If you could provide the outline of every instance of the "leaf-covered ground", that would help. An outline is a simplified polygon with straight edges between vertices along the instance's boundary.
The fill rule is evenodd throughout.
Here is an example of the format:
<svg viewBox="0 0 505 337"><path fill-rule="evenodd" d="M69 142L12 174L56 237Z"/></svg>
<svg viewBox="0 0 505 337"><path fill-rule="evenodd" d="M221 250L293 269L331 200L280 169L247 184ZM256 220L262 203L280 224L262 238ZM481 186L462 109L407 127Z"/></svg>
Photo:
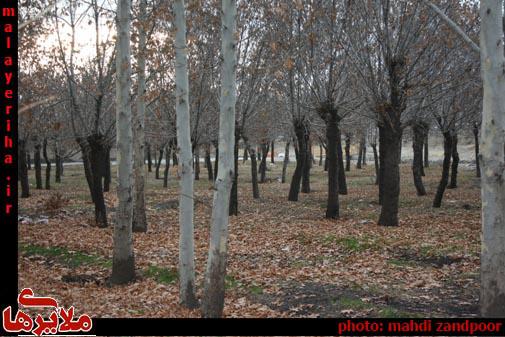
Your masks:
<svg viewBox="0 0 505 337"><path fill-rule="evenodd" d="M471 170L460 169L458 188L446 191L442 208L433 210L431 204L440 174L440 166L434 165L426 170L425 183L429 196L417 197L413 186L410 165L402 165L402 180L400 204L400 226L396 228L378 227L376 221L380 211L371 163L361 170L347 172L349 194L341 197L341 220L324 220L326 197L326 175L320 166L313 165L310 194L301 194L298 202L287 202L289 183L281 184L278 180L281 162L269 166L269 182L260 185L261 199L253 200L250 181L249 164L240 164L239 215L231 218L226 286L225 316L230 317L360 317L473 316L477 314L480 238L480 195L478 181ZM53 184L53 191L35 190L33 179L30 199L20 199L19 246L19 287L32 287L36 294L54 296L64 306L76 305L76 312L89 313L96 317L200 317L199 310L187 310L178 304L177 268L178 260L177 173L171 168L169 188L162 188L162 180L154 180L154 172L148 175L147 196L148 233L134 233L135 256L138 276L136 282L125 286L108 287L106 280L111 271L112 231L116 198L114 183L106 196L110 226L106 229L92 227L93 209L81 166L67 166L61 184ZM196 184L195 240L198 293L201 297L203 273L205 268L211 210L212 190L203 166L200 179ZM55 200L59 192L63 200Z"/></svg>

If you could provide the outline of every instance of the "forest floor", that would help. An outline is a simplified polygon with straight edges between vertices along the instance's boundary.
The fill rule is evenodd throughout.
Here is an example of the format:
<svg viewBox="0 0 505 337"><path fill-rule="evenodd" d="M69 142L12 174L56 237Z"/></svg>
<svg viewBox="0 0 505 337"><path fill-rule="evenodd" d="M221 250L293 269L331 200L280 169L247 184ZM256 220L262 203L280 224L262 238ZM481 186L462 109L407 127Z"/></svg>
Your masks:
<svg viewBox="0 0 505 337"><path fill-rule="evenodd" d="M376 226L380 208L377 202L378 189L374 183L372 162L360 171L353 166L347 177L349 194L341 197L341 218L337 221L324 219L326 200L326 174L320 166L314 165L311 174L312 193L301 194L298 202L287 202L289 183L281 184L278 180L283 163L279 162L274 165L269 164L268 182L260 185L261 199L252 199L249 163L240 164L239 191L239 216L231 217L226 285L225 316L233 317L440 317L477 315L480 242L480 188L474 171L460 169L458 189L447 189L441 209L432 209L431 204L441 172L439 165L428 168L424 180L429 196L416 197L410 165L401 165L400 226L393 228ZM87 313L94 317L200 317L199 310L187 310L178 304L177 266L178 262L178 200L176 171L171 167L169 188L163 188L162 180L154 180L154 173L149 173L146 195L149 230L145 233L134 233L134 239L137 279L135 283L112 287L108 286L107 279L111 272L112 228L117 200L114 179L110 192L105 193L110 228L102 229L92 226L94 214L82 167L65 167L65 175L60 184L52 183L52 190L35 190L31 171L31 198L20 199L19 244L19 287L31 287L37 296L54 296L65 307L76 305L76 314ZM206 170L202 166L201 179L196 182L195 236L197 287L200 298L207 255L212 198L212 184L206 179ZM290 163L288 179L295 166Z"/></svg>

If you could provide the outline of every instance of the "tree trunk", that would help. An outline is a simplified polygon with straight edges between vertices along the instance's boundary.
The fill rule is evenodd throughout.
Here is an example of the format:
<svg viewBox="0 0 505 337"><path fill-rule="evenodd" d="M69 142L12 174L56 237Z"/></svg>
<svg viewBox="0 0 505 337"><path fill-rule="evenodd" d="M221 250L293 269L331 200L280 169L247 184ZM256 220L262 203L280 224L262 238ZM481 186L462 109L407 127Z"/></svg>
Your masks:
<svg viewBox="0 0 505 337"><path fill-rule="evenodd" d="M35 174L36 182L36 189L43 189L42 181L41 156L40 152L41 148L41 145L37 143L35 146L34 157Z"/></svg>
<svg viewBox="0 0 505 337"><path fill-rule="evenodd" d="M219 145L217 144L215 144L215 154L214 171L214 179L217 179L218 173L219 149Z"/></svg>
<svg viewBox="0 0 505 337"><path fill-rule="evenodd" d="M321 166L323 165L323 147L320 143L319 145L319 149L320 153L319 157L319 161L318 165Z"/></svg>
<svg viewBox="0 0 505 337"><path fill-rule="evenodd" d="M376 178L375 181L375 185L378 185L379 183L379 160L377 150L377 145L374 143L372 143L371 146L373 150L374 160L375 174Z"/></svg>
<svg viewBox="0 0 505 337"><path fill-rule="evenodd" d="M424 163L424 167L427 168L429 167L429 143L428 145L429 133L427 129L426 134L426 136L423 143L424 143L424 157L423 155Z"/></svg>
<svg viewBox="0 0 505 337"><path fill-rule="evenodd" d="M147 232L147 224L145 198L145 162L144 158L145 148L145 115L146 105L145 101L146 89L146 38L147 33L144 27L146 23L147 17L146 13L147 9L147 0L140 0L138 16L139 24L137 27L138 31L137 73L137 93L136 108L133 115L133 145L133 175L134 173L133 209L132 228L133 232Z"/></svg>
<svg viewBox="0 0 505 337"><path fill-rule="evenodd" d="M380 127L381 131L379 132L380 136L380 157L381 161L380 165L382 189L381 211L378 224L384 226L398 226L398 210L400 187L400 172L399 167L400 161L401 133L398 129L394 130L386 122L385 125Z"/></svg>
<svg viewBox="0 0 505 337"><path fill-rule="evenodd" d="M476 173L476 177L479 178L481 177L480 163L479 156L479 129L477 125L478 124L474 124L473 132L474 136L475 152Z"/></svg>
<svg viewBox="0 0 505 337"><path fill-rule="evenodd" d="M163 148L160 148L159 153L158 160L156 164L155 175L155 179L160 179L160 175L159 174L161 163L163 156L163 152L164 152Z"/></svg>
<svg viewBox="0 0 505 337"><path fill-rule="evenodd" d="M194 308L198 307L195 288L194 243L194 192L193 169L193 158L191 138L190 116L188 91L189 93L186 35L186 24L184 0L175 0L173 4L176 33L174 47L176 56L175 63L175 84L177 131L177 142L180 156L179 167L180 176L179 211L179 224L180 228L179 245L179 287L180 303L189 308Z"/></svg>
<svg viewBox="0 0 505 337"><path fill-rule="evenodd" d="M116 212L116 219L113 236L113 265L110 280L111 284L125 284L135 279L135 270L132 231L133 203L132 187L133 179L133 152L132 119L130 96L131 82L130 33L130 0L118 0L117 17L117 46L116 69L116 125L118 160L118 183L117 188L118 204Z"/></svg>
<svg viewBox="0 0 505 337"><path fill-rule="evenodd" d="M248 159L248 151L246 147L244 147L243 154L243 163L245 163Z"/></svg>
<svg viewBox="0 0 505 337"><path fill-rule="evenodd" d="M274 140L272 140L271 143L271 162L272 164L275 163L275 157L274 144Z"/></svg>
<svg viewBox="0 0 505 337"><path fill-rule="evenodd" d="M26 141L19 138L18 143L18 159L19 157L18 166L18 171L19 179L21 186L21 198L27 198L30 196L29 189L28 168L27 159L28 158L26 148Z"/></svg>
<svg viewBox="0 0 505 337"><path fill-rule="evenodd" d="M60 154L58 150L58 146L56 145L54 146L55 164L55 183L61 183L61 174L62 162L61 164L62 159Z"/></svg>
<svg viewBox="0 0 505 337"><path fill-rule="evenodd" d="M216 180L213 204L212 221L210 233L210 239L209 252L204 282L204 291L202 305L202 313L204 317L213 318L221 317L223 312L227 253L228 226L229 218L228 211L230 191L234 175L234 165L233 161L235 126L236 82L235 78L236 72L236 44L235 40L236 28L236 0L222 0L222 63L219 137L221 153L219 164L218 176Z"/></svg>
<svg viewBox="0 0 505 337"><path fill-rule="evenodd" d="M308 127L305 127L304 140L305 145L304 150L301 154L305 156L305 158L302 173L302 182L301 193L311 193L310 184L310 171L312 164L312 158L311 147L310 136Z"/></svg>
<svg viewBox="0 0 505 337"><path fill-rule="evenodd" d="M351 159L350 150L351 142L351 138L349 134L347 134L345 140L345 144L346 162L346 166L345 171L350 171L351 165Z"/></svg>
<svg viewBox="0 0 505 337"><path fill-rule="evenodd" d="M288 141L285 146L285 154L283 162L282 174L281 179L281 183L285 183L286 181L286 176L287 168L289 161L289 154L290 142Z"/></svg>
<svg viewBox="0 0 505 337"><path fill-rule="evenodd" d="M363 141L362 154L362 166L366 166L367 165L366 154L366 140L364 137Z"/></svg>
<svg viewBox="0 0 505 337"><path fill-rule="evenodd" d="M208 179L209 181L213 181L214 179L213 171L210 154L210 145L207 145L205 149L205 160L206 166L208 173Z"/></svg>
<svg viewBox="0 0 505 337"><path fill-rule="evenodd" d="M328 168L328 196L327 203L326 218L339 218L339 172L338 153L337 146L339 134L336 111L327 111L325 115L329 115L326 121L326 138L327 146Z"/></svg>
<svg viewBox="0 0 505 337"><path fill-rule="evenodd" d="M356 167L358 169L362 169L362 164L363 146L363 140L361 139L359 143L358 156Z"/></svg>
<svg viewBox="0 0 505 337"><path fill-rule="evenodd" d="M337 143L337 148L338 168L339 166L338 173L338 180L339 194L346 195L348 194L347 188L345 172L344 167L344 162L342 149L341 136L340 130L337 128L338 132Z"/></svg>
<svg viewBox="0 0 505 337"><path fill-rule="evenodd" d="M416 190L418 196L422 196L426 195L426 191L423 184L422 177L422 172L421 172L423 165L422 161L423 141L425 137L425 126L422 122L417 122L412 126L413 134L413 145L412 143L413 151L413 159L412 168L414 183Z"/></svg>
<svg viewBox="0 0 505 337"><path fill-rule="evenodd" d="M453 142L453 138L449 131L443 132L444 140L444 156L442 170L442 176L438 186L436 194L433 203L433 207L437 208L441 207L442 198L448 183L451 160Z"/></svg>
<svg viewBox="0 0 505 337"><path fill-rule="evenodd" d="M267 159L269 147L269 143L265 143L261 144L261 161L259 166L260 176L260 183L264 183L266 180L266 175Z"/></svg>
<svg viewBox="0 0 505 337"><path fill-rule="evenodd" d="M172 149L172 142L169 142L166 149L165 154L165 159L166 161L164 169L163 180L163 187L166 188L168 187L168 181L170 164L170 160Z"/></svg>
<svg viewBox="0 0 505 337"><path fill-rule="evenodd" d="M484 92L480 151L481 149L480 163L482 167L481 187L482 203L482 234L480 303L481 315L485 317L505 317L505 247L504 243L505 233L505 155L504 151L505 143L505 118L504 114L505 100L505 74L503 70L505 66L503 39L504 29L503 14L503 0L487 0L481 2L480 8L481 24L480 36L481 44L481 68Z"/></svg>
<svg viewBox="0 0 505 337"><path fill-rule="evenodd" d="M302 177L303 168L306 157L305 153L304 136L304 125L303 121L295 120L294 123L295 132L298 144L298 148L295 147L296 161L296 167L292 177L288 199L290 201L298 201L298 197L300 190L300 184Z"/></svg>
<svg viewBox="0 0 505 337"><path fill-rule="evenodd" d="M110 191L111 175L111 166L110 151L110 147L107 147L105 156L103 164L105 168L104 179L103 191L105 192L109 192Z"/></svg>
<svg viewBox="0 0 505 337"><path fill-rule="evenodd" d="M27 170L31 170L31 161L30 152L25 149L26 153L26 158Z"/></svg>
<svg viewBox="0 0 505 337"><path fill-rule="evenodd" d="M234 165L234 175L230 198L229 214L230 216L234 215L238 215L238 161L239 145L240 135L239 128L235 125L235 141L233 161Z"/></svg>
<svg viewBox="0 0 505 337"><path fill-rule="evenodd" d="M200 170L200 162L199 151L199 147L197 146L195 147L194 160L194 180L199 180Z"/></svg>
<svg viewBox="0 0 505 337"><path fill-rule="evenodd" d="M174 167L177 166L178 166L178 162L179 162L176 149L177 149L177 142L175 142L173 146L172 157L172 159L173 163L172 163Z"/></svg>
<svg viewBox="0 0 505 337"><path fill-rule="evenodd" d="M102 135L93 134L85 138L77 138L76 140L80 147L82 154L85 175L95 209L95 222L96 226L103 228L107 227L107 221L106 208L103 193L102 179L105 175L106 167L105 163L107 158L107 146Z"/></svg>
<svg viewBox="0 0 505 337"><path fill-rule="evenodd" d="M146 148L148 149L146 149L148 169L148 172L152 172L152 165L151 148L150 143L147 143Z"/></svg>
<svg viewBox="0 0 505 337"><path fill-rule="evenodd" d="M254 148L247 145L247 149L249 150L251 159L251 176L252 182L253 198L255 199L260 199L258 180L257 164L256 155Z"/></svg>
<svg viewBox="0 0 505 337"><path fill-rule="evenodd" d="M45 177L45 189L50 190L50 179L51 167L51 163L48 156L47 151L47 138L45 138L43 142L43 156L46 164Z"/></svg>
<svg viewBox="0 0 505 337"><path fill-rule="evenodd" d="M452 157L451 172L450 182L447 188L451 189L456 188L457 188L457 179L459 160L459 156L457 148L458 138L456 133L453 137L452 145L452 149L451 153Z"/></svg>

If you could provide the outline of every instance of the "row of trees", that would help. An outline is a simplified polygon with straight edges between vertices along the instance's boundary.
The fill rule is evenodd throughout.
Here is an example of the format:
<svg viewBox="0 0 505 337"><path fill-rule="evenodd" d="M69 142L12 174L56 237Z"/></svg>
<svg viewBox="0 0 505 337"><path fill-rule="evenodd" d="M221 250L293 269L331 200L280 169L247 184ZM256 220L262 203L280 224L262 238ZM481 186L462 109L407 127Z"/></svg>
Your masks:
<svg viewBox="0 0 505 337"><path fill-rule="evenodd" d="M25 158L28 144L39 144L40 134L35 142L29 126L43 119L51 122L42 135L64 149L57 153L72 153L72 143L77 144L83 158L85 174L95 208L97 226L108 226L103 193L110 166L110 152L116 140L118 156L118 220L115 226L113 280L118 283L132 280L134 268L131 231L146 231L144 188L144 152L159 151L158 168L164 153L176 155L180 180L180 248L181 302L190 307L195 307L193 235L193 166L203 147L210 179L216 181L203 311L209 317L220 316L223 307L228 215L238 214L238 156L241 142L252 162L251 169L253 197L260 198L255 147L261 147L263 179L266 168L266 157L271 141L281 137L295 148L296 167L291 180L288 200L297 201L299 193L309 193L312 143L318 142L326 151L328 178L327 218L339 218L339 194L347 194L345 171L349 166L350 133L360 140L359 154L363 159L367 140L373 149L381 211L378 222L382 226L397 226L400 185L399 170L402 140L409 129L413 139L413 180L419 196L426 195L422 180L428 130L438 130L444 138L444 159L441 178L432 206L440 207L444 189L456 186L458 158L457 133L470 128L478 141L482 100L478 58L465 47L479 34L478 6L454 0L426 1L265 1L222 1L221 8L214 2L192 2L174 1L172 9L166 2L140 0L132 7L129 0L120 0L117 12L96 0L86 4L73 0L67 0L61 8L55 6L53 13L42 25L52 29L57 43L46 47L46 59L40 60L40 47L25 45L22 51L26 57L21 76L21 101L28 105L45 95L53 98L29 109L21 115L20 156ZM499 208L503 199L499 177L503 176L503 123L483 114L481 142L484 204ZM94 27L94 47L89 58L79 51L78 31L83 26ZM497 233L497 225L490 225L490 221L501 221L484 207L483 232ZM487 269L496 285L494 294L503 294L503 282L493 270ZM487 102L484 96L484 111L503 111L503 105ZM484 77L484 92L494 91L497 81ZM481 61L501 65L500 56L483 56ZM488 261L483 250L483 263L494 264L504 261L492 254ZM504 309L498 304L482 312L490 316ZM210 159L211 145L215 148L216 165L213 171ZM113 15L117 15L117 38L113 38ZM494 0L482 5L481 9L504 3ZM491 21L504 14L492 9ZM221 54L218 30L221 16ZM484 235L485 242L495 243L489 235ZM488 38L481 28L481 42ZM503 44L502 28L497 39ZM285 155L283 177L289 155ZM116 82L116 96L110 89ZM455 39L458 33L466 38Z"/></svg>

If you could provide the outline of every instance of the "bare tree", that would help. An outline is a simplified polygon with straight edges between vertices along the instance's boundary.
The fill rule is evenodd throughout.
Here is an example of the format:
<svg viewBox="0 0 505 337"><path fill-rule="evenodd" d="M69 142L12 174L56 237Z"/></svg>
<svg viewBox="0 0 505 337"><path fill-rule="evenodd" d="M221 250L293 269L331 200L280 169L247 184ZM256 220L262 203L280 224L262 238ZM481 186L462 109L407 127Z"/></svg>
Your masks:
<svg viewBox="0 0 505 337"><path fill-rule="evenodd" d="M209 252L204 283L204 295L202 305L202 313L204 317L218 317L222 315L224 305L225 275L226 271L229 207L230 193L234 177L234 166L233 159L235 135L236 73L236 17L237 13L236 0L222 0L222 53L223 61L221 79L221 88L219 130L219 167L215 185L215 189L213 201L212 222L211 226Z"/></svg>

